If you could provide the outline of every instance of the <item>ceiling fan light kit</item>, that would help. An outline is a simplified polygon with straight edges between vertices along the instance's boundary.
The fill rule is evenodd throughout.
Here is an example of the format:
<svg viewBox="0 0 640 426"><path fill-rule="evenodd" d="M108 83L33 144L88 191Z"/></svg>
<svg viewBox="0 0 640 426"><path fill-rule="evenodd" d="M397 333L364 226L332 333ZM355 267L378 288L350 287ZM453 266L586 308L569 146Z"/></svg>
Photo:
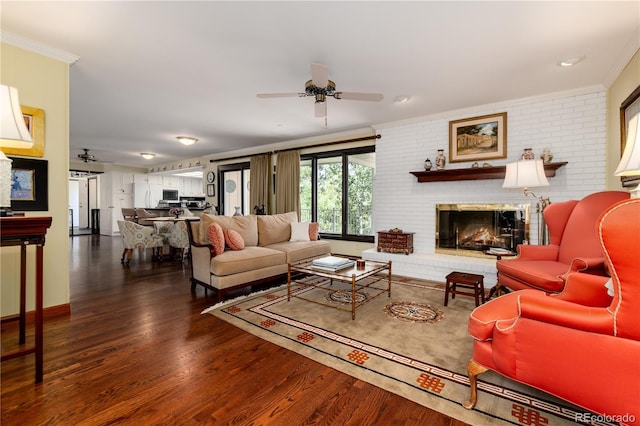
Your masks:
<svg viewBox="0 0 640 426"><path fill-rule="evenodd" d="M140 155L145 159L149 160L154 158L155 156L155 154L151 153L141 153Z"/></svg>
<svg viewBox="0 0 640 426"><path fill-rule="evenodd" d="M178 136L177 139L180 143L186 146L189 146L195 144L198 140L197 138L185 136Z"/></svg>
<svg viewBox="0 0 640 426"><path fill-rule="evenodd" d="M92 154L89 154L89 149L83 148L84 153L80 154L77 155L78 158L84 162L87 163L91 161L97 161L96 157Z"/></svg>
<svg viewBox="0 0 640 426"><path fill-rule="evenodd" d="M316 63L311 63L311 73L312 79L305 82L305 92L256 94L258 98L298 97L314 96L315 101L315 116L326 119L327 113L326 102L328 96L337 99L354 100L376 102L383 100L383 95L375 93L346 92L336 91L336 85L334 81L328 79L328 67L322 64Z"/></svg>

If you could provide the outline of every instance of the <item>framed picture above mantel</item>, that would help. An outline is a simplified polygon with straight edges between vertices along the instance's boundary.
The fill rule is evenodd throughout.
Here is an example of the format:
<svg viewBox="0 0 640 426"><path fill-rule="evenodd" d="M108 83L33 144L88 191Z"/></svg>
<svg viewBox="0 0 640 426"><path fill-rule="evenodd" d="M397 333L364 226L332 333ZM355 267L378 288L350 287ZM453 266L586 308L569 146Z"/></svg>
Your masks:
<svg viewBox="0 0 640 426"><path fill-rule="evenodd" d="M507 112L493 114L451 121L449 123L449 160L451 163L460 162L471 162L492 159L501 159L507 157Z"/></svg>

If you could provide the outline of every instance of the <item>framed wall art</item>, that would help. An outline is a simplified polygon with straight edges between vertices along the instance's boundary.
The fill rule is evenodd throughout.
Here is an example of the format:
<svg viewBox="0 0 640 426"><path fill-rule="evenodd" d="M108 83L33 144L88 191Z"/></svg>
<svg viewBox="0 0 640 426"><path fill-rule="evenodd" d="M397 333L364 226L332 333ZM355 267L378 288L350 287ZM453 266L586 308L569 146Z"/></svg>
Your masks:
<svg viewBox="0 0 640 426"><path fill-rule="evenodd" d="M215 184L211 183L213 184L207 184L207 196L212 197L216 196L215 195Z"/></svg>
<svg viewBox="0 0 640 426"><path fill-rule="evenodd" d="M29 131L34 142L32 148L9 148L3 147L2 150L6 155L16 155L32 157L44 157L45 135L45 129L44 110L32 107L21 105L22 112L27 128Z"/></svg>
<svg viewBox="0 0 640 426"><path fill-rule="evenodd" d="M449 122L449 159L450 163L505 158L507 157L507 112L462 119Z"/></svg>
<svg viewBox="0 0 640 426"><path fill-rule="evenodd" d="M48 211L48 162L45 160L40 160L9 157L12 161L12 167L11 174L12 178L11 185L11 208L15 211Z"/></svg>
<svg viewBox="0 0 640 426"><path fill-rule="evenodd" d="M627 132L630 119L636 114L640 113L640 85L622 102L620 109L620 154L622 158L627 139ZM640 176L621 176L622 187L634 187L640 183Z"/></svg>

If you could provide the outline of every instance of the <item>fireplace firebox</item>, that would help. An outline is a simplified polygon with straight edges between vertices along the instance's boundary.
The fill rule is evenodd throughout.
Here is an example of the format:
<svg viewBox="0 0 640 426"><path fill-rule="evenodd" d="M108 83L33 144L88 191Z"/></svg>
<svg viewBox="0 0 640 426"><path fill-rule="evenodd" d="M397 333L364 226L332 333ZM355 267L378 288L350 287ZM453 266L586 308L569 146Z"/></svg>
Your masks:
<svg viewBox="0 0 640 426"><path fill-rule="evenodd" d="M529 238L529 204L436 204L436 253L476 256L491 248L500 248L515 251L516 245L526 243Z"/></svg>

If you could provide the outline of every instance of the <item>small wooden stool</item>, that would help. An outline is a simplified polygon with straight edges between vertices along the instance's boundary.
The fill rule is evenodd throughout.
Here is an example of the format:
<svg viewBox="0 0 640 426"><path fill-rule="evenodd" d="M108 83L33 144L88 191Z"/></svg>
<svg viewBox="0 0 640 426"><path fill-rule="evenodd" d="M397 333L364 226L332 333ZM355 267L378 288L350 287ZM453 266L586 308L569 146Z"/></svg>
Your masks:
<svg viewBox="0 0 640 426"><path fill-rule="evenodd" d="M449 293L454 300L456 294L470 296L474 296L476 308L481 303L485 303L484 285L483 280L485 276L474 274L454 271L446 276L446 282L444 306L447 306ZM474 292L457 291L457 285L466 288L472 288Z"/></svg>

